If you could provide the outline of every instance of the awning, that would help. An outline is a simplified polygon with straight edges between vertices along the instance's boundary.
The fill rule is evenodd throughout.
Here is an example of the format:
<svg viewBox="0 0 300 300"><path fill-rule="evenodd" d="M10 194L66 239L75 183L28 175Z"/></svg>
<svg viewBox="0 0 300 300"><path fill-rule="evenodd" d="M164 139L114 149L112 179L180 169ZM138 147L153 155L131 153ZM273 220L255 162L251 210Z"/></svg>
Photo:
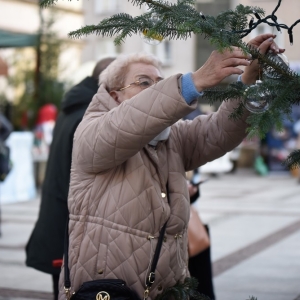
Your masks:
<svg viewBox="0 0 300 300"><path fill-rule="evenodd" d="M31 34L15 33L7 31L1 30L0 31L0 48L7 48L14 47L12 48L21 47L35 46L37 43L38 39L38 35L36 34Z"/></svg>

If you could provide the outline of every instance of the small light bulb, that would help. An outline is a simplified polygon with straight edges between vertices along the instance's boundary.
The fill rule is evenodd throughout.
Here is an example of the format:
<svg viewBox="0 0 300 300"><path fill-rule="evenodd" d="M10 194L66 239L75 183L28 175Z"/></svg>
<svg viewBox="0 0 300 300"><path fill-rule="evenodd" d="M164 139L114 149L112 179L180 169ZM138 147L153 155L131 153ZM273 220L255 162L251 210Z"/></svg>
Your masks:
<svg viewBox="0 0 300 300"><path fill-rule="evenodd" d="M155 34L149 34L149 30L148 29L144 29L141 33L140 36L145 43L152 45L157 45L161 43L163 39L163 36L159 34L153 33Z"/></svg>

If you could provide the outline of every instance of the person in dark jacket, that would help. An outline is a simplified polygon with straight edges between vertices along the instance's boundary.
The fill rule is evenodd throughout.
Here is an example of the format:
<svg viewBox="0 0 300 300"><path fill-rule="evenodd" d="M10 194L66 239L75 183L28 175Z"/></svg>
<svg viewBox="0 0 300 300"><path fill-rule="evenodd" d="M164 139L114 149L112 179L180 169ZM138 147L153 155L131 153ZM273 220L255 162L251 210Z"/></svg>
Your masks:
<svg viewBox="0 0 300 300"><path fill-rule="evenodd" d="M5 142L11 133L13 129L13 127L9 120L0 112L0 182L4 181L11 167L9 167L9 161L10 151L9 147L5 145ZM2 234L1 229L1 206L0 209L0 238Z"/></svg>
<svg viewBox="0 0 300 300"><path fill-rule="evenodd" d="M215 300L215 296L213 282L212 266L211 257L211 250L210 246L198 254L190 258L188 263L190 275L198 280L198 284L197 291L201 294L208 296L211 300ZM198 169L193 170L193 177L190 182L188 186L191 204L198 200L200 196L200 183L205 181L199 181L200 175ZM185 120L192 120L203 113L198 106L194 111L183 118ZM209 237L209 227L207 224L203 224L206 230ZM194 178L198 178L195 181Z"/></svg>
<svg viewBox="0 0 300 300"><path fill-rule="evenodd" d="M3 142L6 140L12 131L13 129L12 125L6 117L0 111L0 141Z"/></svg>
<svg viewBox="0 0 300 300"><path fill-rule="evenodd" d="M51 144L45 177L42 189L41 200L41 204L38 219L26 247L26 265L46 273L52 274L53 279L54 299L58 299L58 283L63 255L64 241L64 236L68 212L67 204L70 176L71 160L74 133L94 95L98 89L98 79L100 74L115 58L105 58L97 63L93 71L92 76L87 77L68 91L62 103L61 111L57 119L53 134L53 139Z"/></svg>
<svg viewBox="0 0 300 300"><path fill-rule="evenodd" d="M212 264L211 257L211 248L210 246L198 254L194 256L189 258L189 262L188 263L190 275L198 280L198 284L197 291L201 294L208 296L210 300L215 300L215 296L213 282ZM195 186L192 186L192 193L189 186L190 198L190 202L191 204L198 200L200 196L200 189L199 185ZM209 237L209 227L207 224L203 224L206 230Z"/></svg>

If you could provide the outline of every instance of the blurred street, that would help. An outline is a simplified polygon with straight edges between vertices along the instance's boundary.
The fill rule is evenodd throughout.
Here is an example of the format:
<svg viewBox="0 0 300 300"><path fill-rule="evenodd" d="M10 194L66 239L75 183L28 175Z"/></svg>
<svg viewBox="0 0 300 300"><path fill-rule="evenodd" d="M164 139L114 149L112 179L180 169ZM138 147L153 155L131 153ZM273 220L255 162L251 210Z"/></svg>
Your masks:
<svg viewBox="0 0 300 300"><path fill-rule="evenodd" d="M202 220L209 224L211 237L214 278L214 284L217 300L247 300L251 295L260 300L300 300L300 261L299 257L300 241L300 183L288 173L275 173L265 177L260 177L250 169L238 169L236 173L210 177L208 181L201 186L201 197L195 204L200 213ZM52 299L52 284L50 275L26 267L24 263L25 259L24 247L28 239L38 214L39 204L39 198L32 201L1 205L2 217L0 247L0 299Z"/></svg>

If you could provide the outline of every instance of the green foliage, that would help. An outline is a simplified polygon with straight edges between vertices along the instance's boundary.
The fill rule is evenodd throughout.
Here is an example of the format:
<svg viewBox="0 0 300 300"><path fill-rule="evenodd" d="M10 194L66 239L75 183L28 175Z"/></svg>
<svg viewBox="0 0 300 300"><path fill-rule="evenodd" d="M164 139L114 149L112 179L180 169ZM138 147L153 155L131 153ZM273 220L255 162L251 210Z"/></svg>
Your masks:
<svg viewBox="0 0 300 300"><path fill-rule="evenodd" d="M22 116L27 115L29 128L33 128L39 108L45 104L49 103L53 103L55 106L60 107L60 103L64 93L64 84L58 81L57 77L59 72L59 55L62 47L62 43L58 38L56 32L52 30L55 20L52 14L49 19L42 24L39 49L40 53L40 57L39 78L37 79L36 67L35 67L30 58L24 61L24 50L20 49L16 50L14 60L12 63L16 72L14 75L9 78L9 85L10 85L17 89L24 85L24 91L18 99L14 99L13 117L14 129L21 129L21 124Z"/></svg>
<svg viewBox="0 0 300 300"><path fill-rule="evenodd" d="M284 165L290 169L293 169L300 168L300 150L298 149L299 150L295 150L289 154L289 155L284 163Z"/></svg>
<svg viewBox="0 0 300 300"><path fill-rule="evenodd" d="M155 300L167 300L171 299L178 300L190 300L188 299L197 300L210 300L210 298L204 295L197 292L198 280L192 277L187 277L183 283L178 282L175 286L167 288L160 294L156 296Z"/></svg>
<svg viewBox="0 0 300 300"><path fill-rule="evenodd" d="M40 6L44 8L49 6L55 4L55 2L59 1L57 0L40 0Z"/></svg>
<svg viewBox="0 0 300 300"><path fill-rule="evenodd" d="M265 88L265 92L272 92L272 99L269 110L264 113L249 116L248 121L250 125L249 132L250 137L256 136L263 137L274 124L276 129L281 130L283 118L290 115L292 104L299 104L300 94L300 76L281 64L269 55L262 55L255 49L246 44L241 39L249 33L249 18L256 18L260 20L266 16L264 10L258 7L238 5L234 10L226 10L215 17L199 13L195 8L195 1L189 0L177 0L177 4L161 0L131 0L132 4L140 7L145 4L149 8L147 12L135 17L125 13L119 13L103 20L99 24L86 26L69 33L70 37L77 38L94 33L101 36L114 37L115 45L123 42L125 38L134 34L144 33L149 37L161 37L165 39L185 39L194 34L204 35L217 50L222 51L229 49L233 46L239 47L252 55L253 59L258 59L262 68L268 68L270 74L281 78L276 80L264 77L260 90ZM241 117L243 110L243 102L250 92L246 92L246 86L233 84L224 89L216 88L204 92L210 102L219 101L228 101L232 99L239 99L240 103L230 117L234 119ZM54 4L57 0L42 0L41 5L45 6ZM276 15L266 17L266 23L273 27L279 25L269 23L270 19L275 20ZM258 98L259 89L253 89L251 93L253 98ZM280 0L273 14L277 10L281 3ZM253 28L258 25L259 21Z"/></svg>
<svg viewBox="0 0 300 300"><path fill-rule="evenodd" d="M291 113L291 108L292 104L299 104L300 98L300 78L292 72L287 71L287 72L283 74L280 80L276 80L265 78L260 86L261 89L272 94L272 99L270 102L270 108L265 113L257 114L251 114L248 118L248 122L250 126L248 130L250 138L256 136L263 138L270 128L270 126L275 126L275 130L282 131L282 121L284 117L288 117ZM208 98L211 103L218 101L228 101L231 99L240 99L240 104L230 116L233 119L237 119L241 117L243 113L243 101L250 95L246 93L247 86L243 85L241 82L231 84L225 88L215 87L217 88L210 89L205 92L205 97ZM252 97L255 96L255 88L252 92Z"/></svg>

